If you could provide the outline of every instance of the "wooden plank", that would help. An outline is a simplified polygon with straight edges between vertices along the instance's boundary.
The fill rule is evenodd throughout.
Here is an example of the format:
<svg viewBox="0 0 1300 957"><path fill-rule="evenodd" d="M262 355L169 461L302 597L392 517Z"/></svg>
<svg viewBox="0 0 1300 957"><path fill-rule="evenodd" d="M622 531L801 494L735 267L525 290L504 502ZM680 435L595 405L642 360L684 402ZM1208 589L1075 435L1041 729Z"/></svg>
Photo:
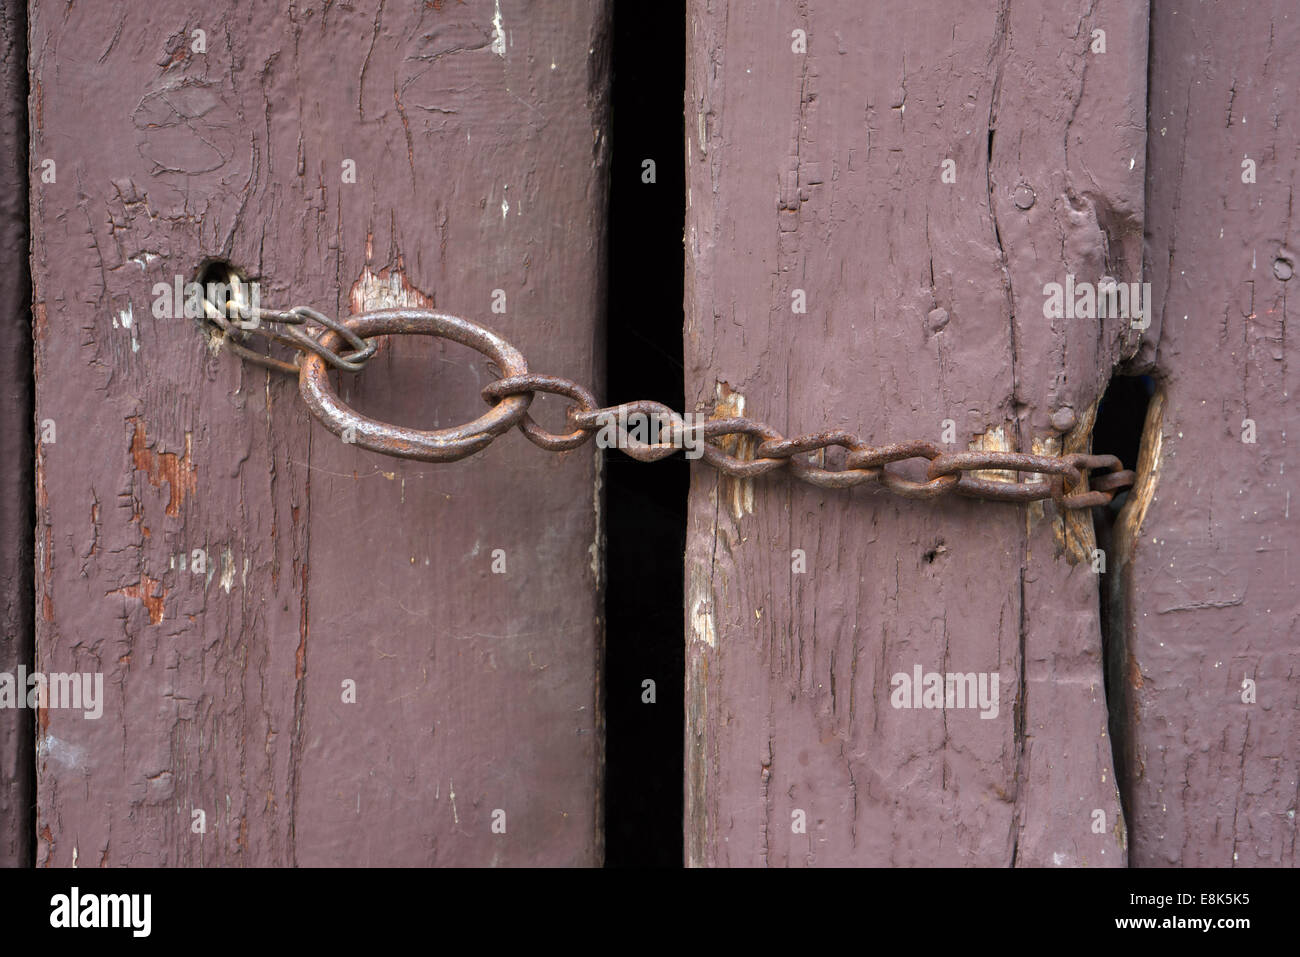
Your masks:
<svg viewBox="0 0 1300 957"><path fill-rule="evenodd" d="M33 198L39 415L57 421L59 441L40 460L37 663L47 671L103 671L104 718L48 709L39 718L39 862L46 865L596 864L599 860L599 460L591 449L546 455L513 433L467 462L439 466L388 459L340 443L308 417L292 382L207 350L193 321L154 317L155 284L191 278L206 257L226 258L260 282L263 303L309 305L337 314L401 302L431 305L495 327L542 369L596 383L604 210L607 5L599 0L351 5L198 3L105 8L35 1L31 11L34 157L58 160L57 183L37 184ZM481 357L457 345L410 338L386 341L364 374L343 384L343 396L367 414L416 427L448 426L482 414L478 389L492 377ZM491 311L498 288L507 310ZM506 573L491 571L501 549Z"/></svg>
<svg viewBox="0 0 1300 957"><path fill-rule="evenodd" d="M1292 490L1297 472L1294 349L1287 336L1287 299L1295 284L1297 239L1292 207L1300 166L1295 149L1293 91L1300 81L1300 66L1292 54L1300 35L1292 4L1218 2L1194 5L1153 5L1151 27L1151 125L1147 264L1158 304L1141 361L1161 386L1147 421L1141 481L1120 531L1120 588L1111 597L1116 651L1111 682L1128 736L1122 764L1133 836L1132 861L1140 866L1295 866L1297 783L1300 779L1297 622L1300 617L1300 567L1288 556L1297 531Z"/></svg>
<svg viewBox="0 0 1300 957"><path fill-rule="evenodd" d="M751 414L788 435L845 427L876 443L915 438L941 441L945 419L953 422L957 448L1086 449L1094 409L1115 363L1138 346L1127 320L1046 319L1043 288L1050 281L1141 278L1146 4L1045 2L1025 6L819 0L790 6L693 0L688 18L687 396L698 405ZM819 491L780 475L740 483L694 471L687 555L687 862L693 864L1124 865L1125 839L1107 728L1097 590L1088 519L1063 522L1052 506L906 501L879 490ZM892 707L893 679L923 670L999 678L999 709L908 709ZM1106 30L1106 53L1092 52L1094 28ZM793 311L801 289L808 311Z"/></svg>
<svg viewBox="0 0 1300 957"><path fill-rule="evenodd" d="M0 317L4 322L0 340L0 434L5 437L6 453L0 461L0 674L16 680L19 666L32 667L33 456L30 283L27 259L26 4L8 0L0 4ZM33 775L32 713L24 708L0 707L0 867L30 866L33 845L31 822Z"/></svg>

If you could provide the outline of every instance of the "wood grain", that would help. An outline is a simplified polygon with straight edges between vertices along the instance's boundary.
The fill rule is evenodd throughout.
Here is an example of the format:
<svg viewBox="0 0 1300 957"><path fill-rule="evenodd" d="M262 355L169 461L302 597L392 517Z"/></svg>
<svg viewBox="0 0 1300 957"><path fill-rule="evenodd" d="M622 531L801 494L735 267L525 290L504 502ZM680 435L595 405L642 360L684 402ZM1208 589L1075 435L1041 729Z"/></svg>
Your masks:
<svg viewBox="0 0 1300 957"><path fill-rule="evenodd" d="M1139 345L1127 322L1045 318L1043 286L1051 281L1141 278L1146 4L1059 2L989 5L819 0L782 6L699 0L688 15L687 396L700 406L742 410L789 435L835 427L856 430L871 443L941 437L946 419L955 426L955 446L1048 451L1087 445L1086 422L1115 365ZM1077 559L1081 545L1053 509L953 500L913 503L872 488L822 492L779 475L740 485L697 468L693 475L687 561L687 862L698 865L1125 865L1125 836L1107 728L1096 576ZM997 674L1001 707L987 720L975 710L892 708L892 675L923 672ZM1106 53L1090 52L1093 28L1107 33ZM807 314L791 311L796 289L807 295ZM807 53L794 52L795 30L806 32ZM941 178L950 158L956 181Z"/></svg>
<svg viewBox="0 0 1300 957"><path fill-rule="evenodd" d="M600 1L463 3L69 5L32 3L33 159L56 158L59 178L32 194L39 415L58 422L59 441L40 456L37 657L41 669L105 673L105 715L99 722L51 708L39 719L39 864L47 865L593 864L600 861L600 564L598 460L590 450L545 455L513 432L467 462L437 466L386 459L340 443L305 414L293 382L208 350L193 320L153 317L153 284L191 278L207 258L227 259L261 283L262 302L341 313L403 302L426 303L493 327L524 352L537 369L598 383L606 161L607 5ZM481 414L478 389L492 377L481 357L456 345L412 338L386 341L364 374L341 384L343 398L368 414L419 427L449 426ZM493 290L505 291L506 312L492 313ZM505 552L506 573L491 572L495 549ZM506 833L492 832L495 810L505 811ZM344 702L345 681L356 682L356 704ZM196 810L206 812L206 833L194 833Z"/></svg>
<svg viewBox="0 0 1300 957"><path fill-rule="evenodd" d="M1161 385L1146 431L1140 502L1121 527L1120 589L1111 596L1115 705L1128 734L1124 749L1125 792L1134 831L1132 861L1139 866L1229 867L1294 866L1300 761L1300 699L1295 680L1300 661L1300 564L1291 564L1297 429L1287 321L1299 240L1292 210L1300 163L1295 151L1297 62L1288 52L1300 41L1294 8L1288 3L1153 6L1151 119L1147 263L1158 307L1139 362ZM1254 163L1254 183L1242 181Z"/></svg>

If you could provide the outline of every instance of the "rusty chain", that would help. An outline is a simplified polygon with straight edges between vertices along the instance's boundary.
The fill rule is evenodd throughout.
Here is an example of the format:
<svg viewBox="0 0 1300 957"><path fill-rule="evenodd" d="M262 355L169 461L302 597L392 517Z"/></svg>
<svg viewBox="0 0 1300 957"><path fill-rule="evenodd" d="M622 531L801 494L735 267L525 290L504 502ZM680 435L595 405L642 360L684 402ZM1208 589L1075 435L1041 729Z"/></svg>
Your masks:
<svg viewBox="0 0 1300 957"><path fill-rule="evenodd" d="M594 434L617 423L618 447L637 461L656 461L698 442L704 461L726 476L748 479L787 467L799 480L823 488L846 488L874 482L907 499L932 499L951 494L1001 502L1024 503L1052 498L1059 507L1075 509L1105 505L1136 480L1116 456L1075 453L1058 456L999 451L946 452L925 439L873 447L854 432L834 429L788 439L766 424L747 417L713 418L692 425L668 406L648 400L601 408L591 392L571 379L529 372L524 356L493 331L455 316L418 309L384 309L336 320L303 306L281 311L251 308L232 273L232 299L220 305L204 299L205 319L222 345L248 361L298 377L300 394L316 418L346 441L385 455L435 462L457 461L484 449L496 436L517 426L533 444L550 451L569 451L589 441ZM463 426L429 431L411 429L364 417L341 402L328 379L329 367L357 373L375 353L374 337L382 335L430 335L473 347L491 360L501 376L480 392L491 407L486 414ZM536 393L558 394L577 403L566 408L567 433L549 433L527 413ZM251 334L298 349L296 362L285 362L245 346ZM647 442L632 438L626 426L632 415L649 418L667 433L667 441ZM845 450L843 467L832 469L802 458L834 447ZM735 436L749 437L754 457L744 458L726 451L716 440ZM912 480L887 467L915 458L926 462L925 480ZM1016 481L1000 481L969 474L989 470L1015 471ZM316 336L304 329L309 321L323 327Z"/></svg>

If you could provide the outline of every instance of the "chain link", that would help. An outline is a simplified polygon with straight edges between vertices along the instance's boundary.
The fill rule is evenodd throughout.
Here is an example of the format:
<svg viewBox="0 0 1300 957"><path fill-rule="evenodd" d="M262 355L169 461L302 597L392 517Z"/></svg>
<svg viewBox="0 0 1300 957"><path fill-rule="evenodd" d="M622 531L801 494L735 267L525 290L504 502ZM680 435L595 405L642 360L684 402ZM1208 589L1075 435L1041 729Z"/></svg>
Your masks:
<svg viewBox="0 0 1300 957"><path fill-rule="evenodd" d="M204 321L215 329L217 337L225 347L249 362L297 377L301 367L295 362L286 362L248 348L245 344L253 335L298 349L300 355L310 352L319 356L332 367L351 372L359 372L375 351L375 346L362 340L343 323L306 306L295 306L288 310L268 310L252 306L241 278L231 269L224 284L230 291L230 299L223 304L213 303L206 288L202 303L205 315ZM298 328L311 321L342 336L353 349L350 353L343 355L322 346L318 338Z"/></svg>
<svg viewBox="0 0 1300 957"><path fill-rule="evenodd" d="M414 309L377 310L336 321L304 306L284 311L253 309L245 296L234 295L223 309L205 298L206 319L219 331L226 346L246 360L298 376L301 395L322 424L348 441L387 455L429 461L456 461L484 449L496 436L516 425L537 447L554 452L574 450L611 425L617 430L617 447L638 461L656 461L690 446L699 447L705 462L729 478L751 479L786 467L800 481L822 488L846 488L875 483L904 498L928 500L951 494L999 502L1026 503L1051 498L1060 508L1079 509L1105 505L1136 480L1115 456L1078 453L1056 456L1000 451L945 452L933 442L918 440L875 446L850 431L830 430L787 438L765 423L746 417L710 418L693 425L666 404L645 400L601 408L590 390L567 378L528 372L525 358L492 331L455 316ZM500 376L480 392L493 409L473 422L450 429L423 432L365 418L341 403L329 382L327 367L356 372L375 354L374 335L428 334L469 345L491 358ZM566 409L566 434L548 432L527 411L536 393L560 395L575 402ZM250 332L300 350L297 362L285 362L242 345ZM660 442L646 442L630 434L626 424L633 415L654 423ZM728 452L716 441L729 436L746 436L754 448L750 459ZM909 478L895 467L914 459L925 463L924 480ZM970 474L990 470L1014 471L1016 481L995 481ZM838 469L825 466L825 450L844 449L844 465ZM316 337L302 329L309 320L324 328ZM1088 475L1093 469L1106 470L1095 478ZM345 342L350 352L337 351Z"/></svg>

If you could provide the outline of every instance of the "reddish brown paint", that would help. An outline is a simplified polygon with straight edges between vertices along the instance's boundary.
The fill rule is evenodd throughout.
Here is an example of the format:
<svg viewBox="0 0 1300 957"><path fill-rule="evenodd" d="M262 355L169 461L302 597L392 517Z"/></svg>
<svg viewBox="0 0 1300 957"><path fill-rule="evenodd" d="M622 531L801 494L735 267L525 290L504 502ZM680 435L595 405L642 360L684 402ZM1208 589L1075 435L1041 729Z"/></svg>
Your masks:
<svg viewBox="0 0 1300 957"><path fill-rule="evenodd" d="M600 861L600 646L598 462L591 450L545 456L513 432L470 460L443 466L398 461L344 445L314 422L299 401L296 382L209 351L194 321L152 317L153 284L192 277L207 259L227 259L262 284L262 303L347 314L359 285L370 309L396 294L492 325L545 370L598 382L606 163L607 3L501 1L498 31L494 3L67 5L39 0L31 5L33 163L56 158L58 182L32 185L39 416L57 420L60 440L40 458L39 574L49 615L37 630L37 665L46 671L104 670L108 702L100 722L53 710L38 740L38 862L43 865L595 864ZM464 422L486 409L478 390L493 377L477 353L419 337L390 338L365 373L339 382L341 398L370 415L419 428ZM507 550L507 575L490 573L492 549ZM507 290L507 313L490 312L494 288ZM357 183L342 183L342 160L356 160ZM342 702L343 680L357 681L357 704ZM495 808L507 811L507 834L492 833ZM191 831L193 810L206 811L206 834ZM192 50L193 29L206 30L207 53Z"/></svg>
<svg viewBox="0 0 1300 957"><path fill-rule="evenodd" d="M704 408L724 400L789 435L825 428L853 429L877 444L916 438L939 441L945 418L955 420L958 449L1086 451L1091 414L1115 363L1138 346L1120 322L1045 320L1041 287L1066 275L1139 279L1144 140L1146 4L1114 2L977 5L833 2L769 5L692 2L688 19L687 394ZM1107 730L1096 578L1078 559L1092 540L1087 518L1062 522L1052 505L904 501L879 490L822 491L789 481L736 482L694 471L687 562L687 862L693 864L1054 865L1123 866L1125 835ZM891 675L924 671L1000 673L1000 712L990 721L971 711L904 711L890 707ZM1107 53L1089 53L1091 29L1105 25ZM807 31L807 54L791 52L795 29ZM806 290L807 314L791 313L795 289ZM794 549L806 551L807 574L793 572ZM942 183L942 161L956 163L956 183ZM794 812L806 814L807 833L792 832ZM1106 815L1101 833L1092 832L1094 809Z"/></svg>
<svg viewBox="0 0 1300 957"><path fill-rule="evenodd" d="M1147 268L1159 308L1139 359L1161 384L1159 411L1149 422L1143 510L1130 516L1121 554L1121 590L1111 597L1118 650L1112 661L1117 710L1129 732L1123 755L1133 833L1132 863L1142 866L1295 866L1300 777L1300 645L1300 563L1289 558L1296 536L1297 421L1287 322L1299 239L1292 209L1300 168L1295 148L1299 28L1293 3L1153 3L1152 24ZM1242 442L1244 419L1256 421L1256 443ZM1245 159L1256 162L1256 183L1242 182ZM1242 700L1247 677L1256 683L1254 704Z"/></svg>
<svg viewBox="0 0 1300 957"><path fill-rule="evenodd" d="M193 328L138 314L139 354L111 318L148 302L151 283L220 255L251 269L283 300L347 308L416 305L462 311L500 329L543 369L594 382L603 188L603 12L575 0L563 14L505 2L506 56L495 59L482 7L193 11L190 17L135 10L119 35L93 9L34 3L33 164L56 149L61 182L33 185L41 414L59 422L60 443L37 452L41 668L104 667L123 707L99 726L46 710L40 715L41 863L594 863L600 715L565 705L598 699L599 549L590 455L543 456L513 434L464 464L423 469L339 446L302 413L291 384L200 351ZM843 426L883 441L936 434L946 417L978 448L1057 440L1065 452L1087 448L1090 411L1115 363L1132 354L1163 383L1117 561L1111 703L1124 729L1133 864L1294 864L1296 574L1286 557L1289 400L1283 280L1272 261L1294 263L1291 209L1289 11L1223 3L1154 11L1147 272L1141 275L1146 5L1100 1L918 15L915 5L822 2L771 18L747 3L696 4L690 17L688 356L698 405L759 416L787 432ZM696 469L688 566L688 860L693 863L1124 863L1101 683L1095 584L1085 568L1091 525L1043 506L903 502L876 491L822 492L779 478L740 483ZM465 421L485 376L466 352L395 340L369 373L342 386L368 413L417 426ZM1036 288L1069 272L1154 281L1159 314L1141 341L1112 326L1043 323ZM995 667L1006 677L998 720L891 710L887 677L915 660L937 670ZM22 861L23 742L0 713L0 864ZM523 528L538 566L502 583L456 555ZM491 232L493 199L475 184L520 171L533 200L511 237ZM22 598L6 532L0 670L12 664ZM399 692L354 716L332 701L343 671ZM0 229L0 309L17 316L26 293L12 284L16 229ZM504 842L483 835L498 794L528 801ZM488 316L484 289L513 280L528 309ZM376 174L351 193L333 180L344 147ZM203 584L167 561L216 542ZM188 831L187 810L223 800L202 841ZM211 20L208 60L191 55L185 28ZM401 565L430 539L443 574ZM1259 183L1240 184L1240 158L1259 154ZM809 576L789 573L793 547L809 547ZM1245 415L1261 423L1256 447L1235 437ZM809 811L809 835L790 834L789 809ZM1107 54L1085 51L1092 27L1107 28ZM793 28L809 31L808 55L787 53ZM793 287L809 290L809 314L789 314ZM557 37L564 84L545 87ZM940 183L938 161L956 159L958 183ZM1239 700L1246 675L1260 682L1256 705ZM12 422L22 396L5 390L0 409ZM458 99L454 108L412 95L436 90ZM1091 833L1091 809L1106 811L1108 832ZM447 70L429 90L412 69ZM571 558L597 544L591 573Z"/></svg>

